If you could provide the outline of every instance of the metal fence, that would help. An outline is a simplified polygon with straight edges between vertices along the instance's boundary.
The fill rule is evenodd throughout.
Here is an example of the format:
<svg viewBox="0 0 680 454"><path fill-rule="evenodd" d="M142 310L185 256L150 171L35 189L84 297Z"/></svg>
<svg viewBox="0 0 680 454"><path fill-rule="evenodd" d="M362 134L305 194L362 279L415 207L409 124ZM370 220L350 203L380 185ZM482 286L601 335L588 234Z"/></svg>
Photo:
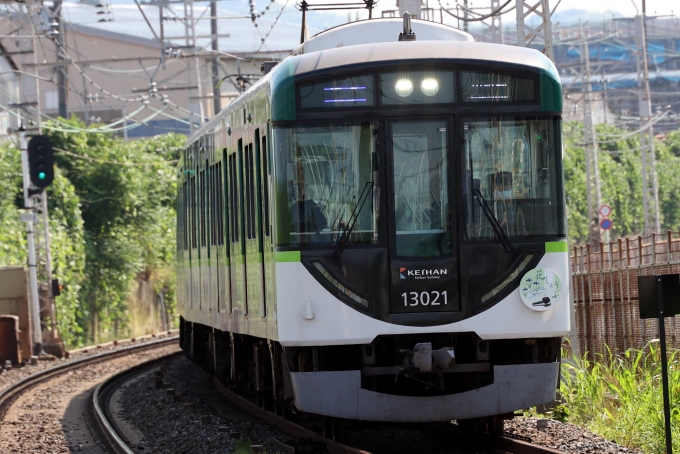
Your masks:
<svg viewBox="0 0 680 454"><path fill-rule="evenodd" d="M581 352L587 352L591 359L596 359L599 354L608 354L607 347L615 354L619 354L630 348L641 348L649 341L659 337L657 320L639 320L637 276L645 275L680 273L680 233L669 231L662 235L656 234L646 237L627 238L593 247L589 245L575 246L570 253L577 336ZM680 316L666 319L666 333L668 346L680 347Z"/></svg>

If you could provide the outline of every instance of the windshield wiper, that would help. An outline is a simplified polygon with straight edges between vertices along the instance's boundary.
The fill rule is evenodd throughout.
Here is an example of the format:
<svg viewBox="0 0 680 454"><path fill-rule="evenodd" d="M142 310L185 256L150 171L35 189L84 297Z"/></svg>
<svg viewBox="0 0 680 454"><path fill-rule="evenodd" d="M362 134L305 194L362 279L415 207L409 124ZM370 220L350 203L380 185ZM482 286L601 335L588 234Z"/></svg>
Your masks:
<svg viewBox="0 0 680 454"><path fill-rule="evenodd" d="M333 258L340 258L343 250L345 248L357 221L362 208L369 195L372 191L373 185L373 181L367 182L360 195L359 199L346 224L338 241L335 249L332 255Z"/></svg>
<svg viewBox="0 0 680 454"><path fill-rule="evenodd" d="M511 243L509 239L501 227L500 223L491 210L486 201L482 195L479 189L473 189L473 195L477 200L490 223L496 235L507 252L513 252L514 248Z"/></svg>

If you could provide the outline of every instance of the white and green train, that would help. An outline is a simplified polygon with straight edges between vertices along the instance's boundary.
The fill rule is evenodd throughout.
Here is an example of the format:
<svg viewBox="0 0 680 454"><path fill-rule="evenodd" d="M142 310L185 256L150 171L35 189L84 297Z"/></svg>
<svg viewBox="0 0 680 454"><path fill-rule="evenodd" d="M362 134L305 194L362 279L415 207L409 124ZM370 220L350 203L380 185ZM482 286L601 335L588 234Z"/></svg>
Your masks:
<svg viewBox="0 0 680 454"><path fill-rule="evenodd" d="M513 411L553 401L558 380L561 338L570 332L570 300L561 132L562 90L553 62L533 49L474 42L468 34L440 24L414 20L410 30L400 19L377 19L348 24L325 31L305 42L190 138L180 162L178 204L178 298L181 317L181 347L228 385L279 408L294 406L296 411L352 420L403 421L484 420L495 424Z"/></svg>

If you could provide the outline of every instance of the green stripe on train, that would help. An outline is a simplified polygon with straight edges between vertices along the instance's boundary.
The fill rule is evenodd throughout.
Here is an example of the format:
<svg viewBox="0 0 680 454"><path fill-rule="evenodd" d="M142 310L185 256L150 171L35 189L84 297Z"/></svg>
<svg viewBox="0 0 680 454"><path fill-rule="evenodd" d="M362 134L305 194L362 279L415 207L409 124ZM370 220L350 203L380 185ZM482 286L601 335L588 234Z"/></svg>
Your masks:
<svg viewBox="0 0 680 454"><path fill-rule="evenodd" d="M301 258L300 251L277 251L276 254L276 262L300 262Z"/></svg>
<svg viewBox="0 0 680 454"><path fill-rule="evenodd" d="M546 69L540 69L540 92L541 112L562 112L563 108L562 88L559 76L554 66L546 57Z"/></svg>
<svg viewBox="0 0 680 454"><path fill-rule="evenodd" d="M555 252L568 252L568 243L566 242L546 242L545 245L545 251L546 253Z"/></svg>

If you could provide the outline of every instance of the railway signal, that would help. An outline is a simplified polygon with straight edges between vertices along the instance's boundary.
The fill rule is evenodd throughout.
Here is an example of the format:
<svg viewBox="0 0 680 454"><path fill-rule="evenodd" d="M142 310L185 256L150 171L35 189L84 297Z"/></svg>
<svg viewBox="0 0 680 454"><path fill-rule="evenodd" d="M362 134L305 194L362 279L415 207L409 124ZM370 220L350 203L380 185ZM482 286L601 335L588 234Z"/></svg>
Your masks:
<svg viewBox="0 0 680 454"><path fill-rule="evenodd" d="M58 279L52 279L51 286L52 284L52 295L53 297L60 296L63 290L64 291L65 290L65 286L64 284L60 284Z"/></svg>
<svg viewBox="0 0 680 454"><path fill-rule="evenodd" d="M38 188L43 189L49 186L52 182L54 178L54 160L52 144L46 136L42 135L36 135L31 138L28 144L29 172L31 182Z"/></svg>

